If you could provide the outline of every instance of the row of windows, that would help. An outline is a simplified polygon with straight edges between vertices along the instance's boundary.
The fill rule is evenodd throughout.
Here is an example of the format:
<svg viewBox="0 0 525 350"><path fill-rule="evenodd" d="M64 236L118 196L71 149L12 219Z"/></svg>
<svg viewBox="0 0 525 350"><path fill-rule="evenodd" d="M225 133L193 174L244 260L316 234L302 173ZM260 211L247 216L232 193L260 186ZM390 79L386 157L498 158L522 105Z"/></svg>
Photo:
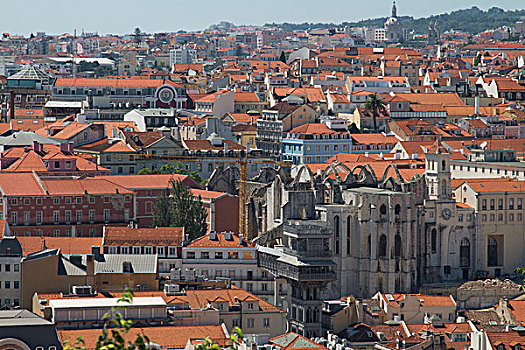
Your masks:
<svg viewBox="0 0 525 350"><path fill-rule="evenodd" d="M11 283L11 281L5 281L4 282L3 288L7 289L11 289L11 288L15 289L19 289L20 287L20 283L17 279L16 281L12 281L14 283ZM0 282L0 288L2 288L2 284ZM11 287L12 286L14 287Z"/></svg>
<svg viewBox="0 0 525 350"><path fill-rule="evenodd" d="M254 328L255 326L255 319L253 318L248 318L247 321L247 328ZM262 324L263 327L270 327L270 319L268 318L264 318ZM239 324L239 319L233 319L232 322L232 328L241 326ZM224 323L224 320L220 320L220 323Z"/></svg>
<svg viewBox="0 0 525 350"><path fill-rule="evenodd" d="M516 209L520 211L523 207L523 202L522 198L516 198L516 202L514 198L508 198L508 204L507 209L512 210ZM487 201L487 199L482 199L481 204L481 210L488 210L486 209L489 208L489 210L495 210L496 206L496 201L495 199L491 199ZM499 198L497 202L497 209L499 210L503 210L504 208L504 202L503 198ZM487 202L489 203L489 206L487 207Z"/></svg>
<svg viewBox="0 0 525 350"><path fill-rule="evenodd" d="M223 254L223 252L212 252L214 255L213 259L239 259L239 252L230 251L226 253L228 254ZM200 252L200 259L211 259L212 255L208 252L204 251L205 252ZM196 259L196 252L192 251L188 251L187 253L186 251L186 259ZM253 257L252 253L250 252L244 252L243 259L252 259Z"/></svg>
<svg viewBox="0 0 525 350"><path fill-rule="evenodd" d="M6 272L12 272L10 271L18 272L20 268L19 264L12 264L14 265L8 264L4 264L3 271ZM2 271L2 264L0 264L0 271Z"/></svg>
<svg viewBox="0 0 525 350"><path fill-rule="evenodd" d="M11 299L7 298L3 300L5 301L4 302L3 306L12 307L18 307L20 306L20 302L19 299L14 299L12 304L11 302ZM35 349L39 350L39 349L42 350L44 349L41 347L38 347ZM51 348L49 349L54 348L53 350L57 350L56 349L55 347L49 347ZM1 303L1 298L0 300L0 305Z"/></svg>
<svg viewBox="0 0 525 350"><path fill-rule="evenodd" d="M523 221L523 217L521 213L519 213L516 215L512 214L514 213L509 213L508 216L508 222L512 222L516 221L521 222ZM494 214L486 215L488 214L482 214L481 217L481 221L486 223L488 218L490 222L492 222L496 221L496 215ZM497 217L497 221L499 222L503 222L505 217L504 214L498 214Z"/></svg>
<svg viewBox="0 0 525 350"><path fill-rule="evenodd" d="M70 237L71 235L71 229L68 228L63 231L59 229L55 229L53 232L53 236L56 237L60 237L62 232L63 232L66 237ZM75 231L76 232L75 236L79 237L82 236L83 230L82 232L82 228L76 228ZM89 236L91 237L95 237L95 230L96 229L92 228L89 231ZM43 236L43 230L41 229L37 229L36 232L36 236L40 236L39 237ZM30 231L26 231L25 233L24 231L24 236L32 236L31 232Z"/></svg>
<svg viewBox="0 0 525 350"><path fill-rule="evenodd" d="M303 145L284 145L284 151L302 151L304 147ZM326 152L330 152L331 150L335 151L339 151L340 149L339 145L333 145L331 148L330 145L324 145L324 151ZM349 145L345 144L341 147L342 152L343 151L348 151ZM308 145L307 144L306 149L307 152L311 152L313 147L314 146ZM315 149L316 153L321 151L321 146L316 144Z"/></svg>
<svg viewBox="0 0 525 350"><path fill-rule="evenodd" d="M69 224L73 222L72 217L72 211L66 210L62 219L60 211L53 211L53 223L56 224L64 223ZM23 224L27 225L31 224L32 220L30 211L25 211L23 214ZM74 222L78 224L82 223L84 218L82 209L75 212L75 218ZM43 224L43 211L38 211L35 215L35 224ZM90 223L94 223L96 219L96 209L90 209L89 212L88 220ZM11 212L11 224L16 225L20 223L18 217L18 212L14 211L15 212ZM111 214L109 209L104 209L104 222L108 223L111 218ZM126 222L130 220L130 210L125 208L124 213L124 221Z"/></svg>
<svg viewBox="0 0 525 350"><path fill-rule="evenodd" d="M120 254L157 254L161 256L165 254L165 247L158 247L154 250L152 246L147 246L143 247L139 246L120 246ZM107 246L105 251L109 254L117 254L117 246ZM177 247L168 247L168 256L177 256Z"/></svg>
<svg viewBox="0 0 525 350"><path fill-rule="evenodd" d="M520 175L520 171L504 169L497 169L480 167L479 169L481 173L485 173L486 169L489 174L495 173L499 175L500 174L509 175L518 176ZM478 172L478 167L472 165L472 169L474 172ZM471 166L465 166L466 167L466 171L471 171ZM463 167L461 164L459 167L459 171L463 171ZM456 170L456 165L452 165L452 170ZM521 172L521 176L525 176L525 172Z"/></svg>
<svg viewBox="0 0 525 350"><path fill-rule="evenodd" d="M32 205L32 198L30 197L19 198L13 197L15 198L11 198L11 205L19 205L17 204ZM64 198L65 204L83 204L83 196L70 197L68 196ZM61 197L53 197L53 204L57 205L61 204ZM39 197L35 199L35 205L43 205L43 198ZM88 202L92 204L95 203L95 196L88 196ZM131 196L125 196L125 203L129 203L131 199ZM104 196L104 202L109 204L109 196Z"/></svg>

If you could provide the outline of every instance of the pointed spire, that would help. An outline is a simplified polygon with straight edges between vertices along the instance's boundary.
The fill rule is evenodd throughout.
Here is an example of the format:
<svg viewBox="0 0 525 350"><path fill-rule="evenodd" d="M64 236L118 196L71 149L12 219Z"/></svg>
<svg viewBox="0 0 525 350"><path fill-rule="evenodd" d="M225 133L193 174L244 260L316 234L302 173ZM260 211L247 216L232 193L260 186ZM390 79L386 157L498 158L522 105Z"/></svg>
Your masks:
<svg viewBox="0 0 525 350"><path fill-rule="evenodd" d="M395 0L393 1L392 12L392 16L390 17L397 17L397 8Z"/></svg>

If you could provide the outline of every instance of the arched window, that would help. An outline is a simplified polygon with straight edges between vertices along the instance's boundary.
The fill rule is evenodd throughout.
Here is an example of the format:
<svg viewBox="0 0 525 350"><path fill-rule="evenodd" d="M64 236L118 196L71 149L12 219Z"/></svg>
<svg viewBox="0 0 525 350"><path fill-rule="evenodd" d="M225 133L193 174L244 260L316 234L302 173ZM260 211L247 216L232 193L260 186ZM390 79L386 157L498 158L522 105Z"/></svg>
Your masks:
<svg viewBox="0 0 525 350"><path fill-rule="evenodd" d="M338 255L339 253L340 235L340 220L338 215L334 216L334 220L335 238L335 254Z"/></svg>
<svg viewBox="0 0 525 350"><path fill-rule="evenodd" d="M435 253L437 249L437 231L434 227L431 232L431 249L432 253Z"/></svg>
<svg viewBox="0 0 525 350"><path fill-rule="evenodd" d="M385 234L382 234L379 239L378 250L378 257L386 257L387 249L387 239Z"/></svg>
<svg viewBox="0 0 525 350"><path fill-rule="evenodd" d="M368 252L368 256L371 257L371 235L368 235L368 248L367 246L368 250L367 248Z"/></svg>
<svg viewBox="0 0 525 350"><path fill-rule="evenodd" d="M442 195L447 195L447 183L446 179L443 179L442 182L441 189Z"/></svg>
<svg viewBox="0 0 525 350"><path fill-rule="evenodd" d="M400 215L401 213L401 206L398 204L396 204L395 209L395 215Z"/></svg>
<svg viewBox="0 0 525 350"><path fill-rule="evenodd" d="M281 218L281 207L282 201L281 184L278 178L277 179L276 183L275 181L274 194L274 218L278 220L282 219Z"/></svg>
<svg viewBox="0 0 525 350"><path fill-rule="evenodd" d="M461 241L460 248L460 266L463 267L469 267L470 265L470 244L469 239L465 238Z"/></svg>
<svg viewBox="0 0 525 350"><path fill-rule="evenodd" d="M446 171L446 160L442 160L442 171Z"/></svg>
<svg viewBox="0 0 525 350"><path fill-rule="evenodd" d="M401 236L398 234L395 235L394 248L394 256L397 257L401 257L402 253L402 245Z"/></svg>
<svg viewBox="0 0 525 350"><path fill-rule="evenodd" d="M132 267L131 262L126 261L122 263L122 272L125 273L132 273Z"/></svg>
<svg viewBox="0 0 525 350"><path fill-rule="evenodd" d="M352 229L351 228L353 223L353 219L351 215L347 216L347 239L346 254L349 255L351 251L350 243L351 241L351 233Z"/></svg>
<svg viewBox="0 0 525 350"><path fill-rule="evenodd" d="M498 243L496 239L492 237L491 236L488 240L487 255L487 265L490 266L498 266Z"/></svg>
<svg viewBox="0 0 525 350"><path fill-rule="evenodd" d="M386 215L387 212L386 207L383 203L380 207L380 214L382 215Z"/></svg>

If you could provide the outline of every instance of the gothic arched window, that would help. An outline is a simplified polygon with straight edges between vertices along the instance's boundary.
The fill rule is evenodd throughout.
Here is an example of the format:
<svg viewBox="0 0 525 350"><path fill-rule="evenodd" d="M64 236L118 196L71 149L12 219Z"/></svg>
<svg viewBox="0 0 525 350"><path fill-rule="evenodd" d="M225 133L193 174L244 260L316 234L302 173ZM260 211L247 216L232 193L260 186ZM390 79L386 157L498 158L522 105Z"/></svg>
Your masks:
<svg viewBox="0 0 525 350"><path fill-rule="evenodd" d="M434 254L437 250L437 231L434 227L431 232L431 250Z"/></svg>
<svg viewBox="0 0 525 350"><path fill-rule="evenodd" d="M379 239L378 250L378 257L386 257L387 251L387 239L385 234L382 234Z"/></svg>
<svg viewBox="0 0 525 350"><path fill-rule="evenodd" d="M492 237L490 237L488 241L487 254L487 266L498 266L498 243L496 239Z"/></svg>
<svg viewBox="0 0 525 350"><path fill-rule="evenodd" d="M463 267L469 267L470 265L470 244L469 239L465 238L461 241L460 248L460 266Z"/></svg>
<svg viewBox="0 0 525 350"><path fill-rule="evenodd" d="M340 235L340 220L338 215L334 216L334 220L335 238L335 254L338 255L339 253Z"/></svg>
<svg viewBox="0 0 525 350"><path fill-rule="evenodd" d="M402 243L401 236L398 234L395 235L394 246L394 256L397 257L401 257L402 253Z"/></svg>

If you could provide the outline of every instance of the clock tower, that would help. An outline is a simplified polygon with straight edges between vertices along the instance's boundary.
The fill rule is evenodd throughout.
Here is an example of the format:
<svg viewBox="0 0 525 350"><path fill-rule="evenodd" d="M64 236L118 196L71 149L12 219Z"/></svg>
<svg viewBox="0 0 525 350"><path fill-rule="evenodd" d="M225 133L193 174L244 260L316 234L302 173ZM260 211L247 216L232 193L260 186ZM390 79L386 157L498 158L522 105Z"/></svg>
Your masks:
<svg viewBox="0 0 525 350"><path fill-rule="evenodd" d="M449 200L452 198L451 187L450 158L450 154L441 142L437 141L427 149L425 155L426 158L425 171L427 181L428 195L429 199L434 200Z"/></svg>

